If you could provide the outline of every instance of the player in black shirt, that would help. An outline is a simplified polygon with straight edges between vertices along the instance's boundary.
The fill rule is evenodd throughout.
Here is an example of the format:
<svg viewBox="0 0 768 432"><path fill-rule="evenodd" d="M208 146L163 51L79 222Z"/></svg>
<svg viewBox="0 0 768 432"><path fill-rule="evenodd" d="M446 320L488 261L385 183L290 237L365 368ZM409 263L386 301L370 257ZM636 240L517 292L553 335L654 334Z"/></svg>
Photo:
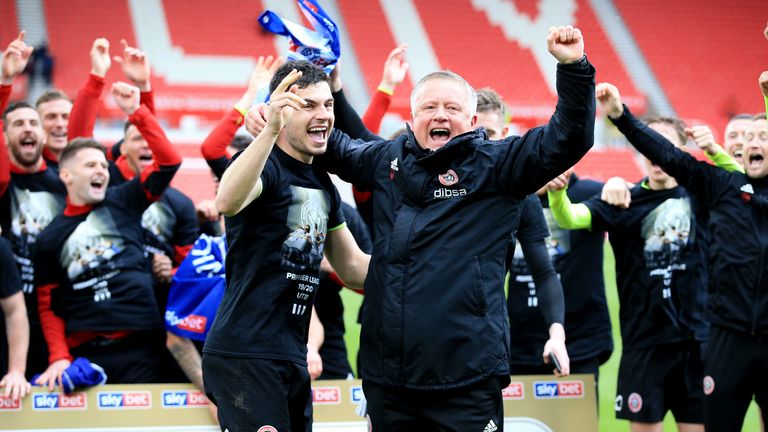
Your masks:
<svg viewBox="0 0 768 432"><path fill-rule="evenodd" d="M226 260L227 287L204 348L203 373L206 392L217 405L221 430L238 431L271 430L310 431L312 406L306 359L306 345L311 307L317 291L320 263L324 253L341 279L351 286L361 287L367 271L369 257L360 251L344 222L339 196L328 175L311 164L315 156L324 153L333 124L333 102L327 77L322 70L307 62L292 62L280 67L270 85L271 95L268 124L247 148L235 156L223 176L216 199L217 207L226 217L228 249Z"/></svg>
<svg viewBox="0 0 768 432"><path fill-rule="evenodd" d="M24 397L30 390L30 384L25 377L26 359L29 341L29 324L23 296L21 289L22 284L17 271L9 242L4 238L0 237L0 309L4 318L0 323L0 336L7 333L7 350L4 344L0 346L0 390L6 398L10 396L14 401Z"/></svg>
<svg viewBox="0 0 768 432"><path fill-rule="evenodd" d="M111 88L117 104L129 117L149 143L156 161L132 181L107 189L109 174L103 146L91 139L75 139L63 150L60 161L60 175L67 188L67 208L41 234L35 250L35 263L46 265L37 268L35 279L38 292L40 316L50 353L50 366L37 381L51 388L60 381L62 371L67 368L74 357L82 356L103 367L110 382L120 383L143 382L157 382L160 378L158 363L164 348L160 315L152 293L151 276L147 270L142 249L143 239L141 215L151 203L157 200L167 187L182 160L169 143L157 121L146 106L139 104L139 89L124 83L116 83Z"/></svg>
<svg viewBox="0 0 768 432"><path fill-rule="evenodd" d="M619 418L631 420L633 429L641 427L660 427L666 411L671 410L680 427L691 430L703 430L703 393L699 385L703 376L701 344L707 341L709 325L704 318L704 306L706 302L708 234L709 213L670 176L646 159L648 177L631 189L631 205L626 209L606 204L598 195L580 204L572 204L562 189L567 183L563 176L553 181L549 197L553 215L562 227L572 229L590 228L596 231L607 231L616 256L617 281L621 306L620 318L623 347L615 408ZM681 122L664 118L649 121L649 125L679 147L685 146L686 136Z"/></svg>

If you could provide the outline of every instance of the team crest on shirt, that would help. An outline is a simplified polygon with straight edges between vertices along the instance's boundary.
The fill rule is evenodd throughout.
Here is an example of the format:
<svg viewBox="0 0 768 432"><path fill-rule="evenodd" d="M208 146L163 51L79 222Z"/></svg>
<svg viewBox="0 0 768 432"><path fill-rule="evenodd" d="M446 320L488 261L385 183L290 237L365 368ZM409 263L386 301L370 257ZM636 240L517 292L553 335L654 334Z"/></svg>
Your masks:
<svg viewBox="0 0 768 432"><path fill-rule="evenodd" d="M443 185L448 187L453 185L457 183L459 179L455 171L450 168L447 172L438 176L439 182Z"/></svg>
<svg viewBox="0 0 768 432"><path fill-rule="evenodd" d="M622 410L623 406L623 396L621 395L617 395L616 400L615 398L614 408L616 412L620 412Z"/></svg>
<svg viewBox="0 0 768 432"><path fill-rule="evenodd" d="M274 427L270 425L266 425L261 427L256 431L259 432L278 432L278 430Z"/></svg>
<svg viewBox="0 0 768 432"><path fill-rule="evenodd" d="M715 385L714 379L710 376L708 375L703 378L703 390L705 395L710 395L714 391Z"/></svg>
<svg viewBox="0 0 768 432"><path fill-rule="evenodd" d="M642 397L637 393L631 393L628 398L627 404L629 410L633 413L638 413L642 409L643 403Z"/></svg>

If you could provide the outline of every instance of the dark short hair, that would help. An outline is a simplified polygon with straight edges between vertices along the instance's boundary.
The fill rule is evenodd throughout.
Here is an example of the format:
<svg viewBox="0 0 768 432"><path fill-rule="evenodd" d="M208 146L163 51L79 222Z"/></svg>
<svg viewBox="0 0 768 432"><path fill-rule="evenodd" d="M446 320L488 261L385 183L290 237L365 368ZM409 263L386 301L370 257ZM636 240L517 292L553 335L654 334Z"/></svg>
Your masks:
<svg viewBox="0 0 768 432"><path fill-rule="evenodd" d="M253 140L251 137L244 135L235 135L228 145L233 147L239 151L243 150L248 147Z"/></svg>
<svg viewBox="0 0 768 432"><path fill-rule="evenodd" d="M274 92L277 87L281 82L293 69L302 72L302 75L294 84L303 89L310 85L325 82L330 85L330 79L323 69L307 61L291 61L283 64L275 73L270 82L269 88L270 94Z"/></svg>
<svg viewBox="0 0 768 432"><path fill-rule="evenodd" d="M132 124L130 121L126 120L123 125L124 135Z"/></svg>
<svg viewBox="0 0 768 432"><path fill-rule="evenodd" d="M650 126L652 124L665 124L672 127L675 132L680 140L682 146L684 146L687 142L688 138L685 132L686 126L684 122L676 118L661 116L655 116L653 117L648 117L644 119L645 124Z"/></svg>
<svg viewBox="0 0 768 432"><path fill-rule="evenodd" d="M8 123L7 122L7 118L10 113L19 109L29 108L35 110L28 102L20 101L9 104L3 113L3 131L7 130Z"/></svg>
<svg viewBox="0 0 768 432"><path fill-rule="evenodd" d="M63 91L56 89L49 89L42 93L38 98L35 105L36 108L39 108L41 104L51 101L60 100L65 100L72 103L72 101Z"/></svg>
<svg viewBox="0 0 768 432"><path fill-rule="evenodd" d="M80 150L87 148L92 148L98 150L106 155L106 152L104 146L93 138L77 138L70 141L62 151L59 157L59 164L64 165L69 160L73 158L78 154Z"/></svg>
<svg viewBox="0 0 768 432"><path fill-rule="evenodd" d="M754 115L746 113L741 113L733 116L728 120L729 124L731 121L740 120L751 120L754 116Z"/></svg>
<svg viewBox="0 0 768 432"><path fill-rule="evenodd" d="M752 118L753 121L758 120L767 120L768 118L766 112L762 112L755 114Z"/></svg>
<svg viewBox="0 0 768 432"><path fill-rule="evenodd" d="M506 122L506 106L501 97L496 91L489 87L487 87L476 90L477 98L477 113L498 112L502 122Z"/></svg>

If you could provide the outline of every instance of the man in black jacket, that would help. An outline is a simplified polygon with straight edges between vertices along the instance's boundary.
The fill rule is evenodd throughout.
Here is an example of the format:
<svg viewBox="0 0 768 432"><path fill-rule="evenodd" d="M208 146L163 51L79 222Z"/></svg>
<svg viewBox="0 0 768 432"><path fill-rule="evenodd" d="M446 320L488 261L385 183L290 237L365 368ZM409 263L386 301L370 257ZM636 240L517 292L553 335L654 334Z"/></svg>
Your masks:
<svg viewBox="0 0 768 432"><path fill-rule="evenodd" d="M745 136L742 156L745 172L730 172L697 160L687 153L677 149L660 135L637 120L622 103L617 88L603 85L597 96L603 105L610 106L606 113L619 129L642 154L672 176L710 210L709 283L708 319L711 323L710 334L704 360L703 390L705 395L704 425L707 432L740 430L749 404L753 396L764 413L768 407L768 304L768 179L768 123L763 114L755 116Z"/></svg>
<svg viewBox="0 0 768 432"><path fill-rule="evenodd" d="M446 71L429 74L416 85L411 97L413 128L393 141L356 142L337 130L331 135L325 163L345 180L368 187L374 195L374 251L366 285L366 304L361 337L361 362L372 430L501 430L504 425L500 390L509 383L509 327L503 290L504 260L510 234L516 227L522 200L559 173L576 163L593 144L594 108L594 69L584 57L581 32L569 26L551 29L547 41L550 52L558 59L558 108L547 126L530 130L525 136L490 142L482 130L476 131L476 93L462 77Z"/></svg>

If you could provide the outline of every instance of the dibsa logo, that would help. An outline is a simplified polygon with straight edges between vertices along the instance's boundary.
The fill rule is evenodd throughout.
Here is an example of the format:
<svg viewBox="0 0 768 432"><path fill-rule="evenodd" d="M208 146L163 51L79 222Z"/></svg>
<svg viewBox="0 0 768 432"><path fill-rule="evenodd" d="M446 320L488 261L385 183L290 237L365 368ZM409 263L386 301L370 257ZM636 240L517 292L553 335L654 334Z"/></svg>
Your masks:
<svg viewBox="0 0 768 432"><path fill-rule="evenodd" d="M446 173L438 175L438 178L441 184L447 187L455 184L460 180L454 170L450 169Z"/></svg>

